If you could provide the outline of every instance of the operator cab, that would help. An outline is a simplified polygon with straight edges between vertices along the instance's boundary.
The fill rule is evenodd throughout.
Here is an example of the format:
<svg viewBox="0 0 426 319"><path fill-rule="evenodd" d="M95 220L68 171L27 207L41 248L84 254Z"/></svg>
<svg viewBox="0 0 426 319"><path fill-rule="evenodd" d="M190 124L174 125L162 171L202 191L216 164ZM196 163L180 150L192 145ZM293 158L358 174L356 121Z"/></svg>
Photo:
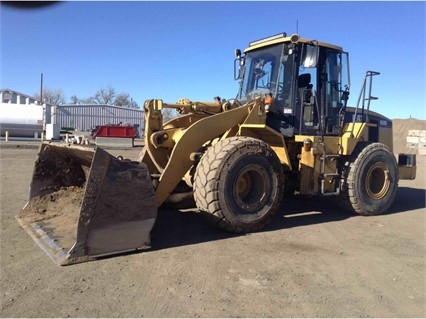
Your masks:
<svg viewBox="0 0 426 319"><path fill-rule="evenodd" d="M330 135L339 134L342 123L350 86L349 77L348 54L342 51L340 47L312 40L303 39L296 35L289 37L284 33L249 43L244 56L242 56L240 50L236 51L237 57L235 65L235 79L239 81L241 87L236 99L242 104L253 101L256 97L267 98L272 102L268 114L267 124L287 136L295 134Z"/></svg>

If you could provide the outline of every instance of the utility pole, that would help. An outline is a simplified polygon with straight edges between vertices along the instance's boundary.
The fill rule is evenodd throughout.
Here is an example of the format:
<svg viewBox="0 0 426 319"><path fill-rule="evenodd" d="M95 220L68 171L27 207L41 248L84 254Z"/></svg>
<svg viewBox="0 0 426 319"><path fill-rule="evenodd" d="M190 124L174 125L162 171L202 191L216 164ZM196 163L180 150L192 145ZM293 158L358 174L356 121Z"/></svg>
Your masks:
<svg viewBox="0 0 426 319"><path fill-rule="evenodd" d="M40 105L43 105L43 73L41 73L40 91Z"/></svg>

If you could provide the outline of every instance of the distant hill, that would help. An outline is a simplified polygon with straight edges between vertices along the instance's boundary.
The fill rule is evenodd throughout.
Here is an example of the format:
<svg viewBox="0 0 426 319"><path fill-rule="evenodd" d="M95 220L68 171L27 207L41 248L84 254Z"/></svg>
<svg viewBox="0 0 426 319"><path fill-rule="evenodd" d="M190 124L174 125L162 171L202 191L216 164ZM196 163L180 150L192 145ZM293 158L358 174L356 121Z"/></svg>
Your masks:
<svg viewBox="0 0 426 319"><path fill-rule="evenodd" d="M406 146L406 139L409 130L426 130L426 120L420 120L412 118L406 119L392 119L393 125L393 135L394 153L403 152L409 153L413 153L413 149L408 149Z"/></svg>

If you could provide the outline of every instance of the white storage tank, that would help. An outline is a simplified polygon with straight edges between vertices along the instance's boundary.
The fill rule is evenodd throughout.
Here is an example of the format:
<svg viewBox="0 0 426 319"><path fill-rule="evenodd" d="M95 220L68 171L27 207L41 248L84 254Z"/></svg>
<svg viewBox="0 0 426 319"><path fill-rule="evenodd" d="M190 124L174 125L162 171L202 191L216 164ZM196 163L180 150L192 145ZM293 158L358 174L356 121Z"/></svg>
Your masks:
<svg viewBox="0 0 426 319"><path fill-rule="evenodd" d="M5 136L5 132L8 131L10 137L29 137L40 136L43 131L43 105L30 104L26 105L22 104L0 103L0 132L1 136Z"/></svg>

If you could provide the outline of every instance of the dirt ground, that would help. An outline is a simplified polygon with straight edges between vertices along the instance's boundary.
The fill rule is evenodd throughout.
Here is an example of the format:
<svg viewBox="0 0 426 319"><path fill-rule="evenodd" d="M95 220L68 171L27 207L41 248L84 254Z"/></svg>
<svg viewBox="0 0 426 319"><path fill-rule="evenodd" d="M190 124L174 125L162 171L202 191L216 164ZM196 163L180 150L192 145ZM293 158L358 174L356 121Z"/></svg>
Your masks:
<svg viewBox="0 0 426 319"><path fill-rule="evenodd" d="M15 216L27 201L28 189L37 150L33 148L6 148L0 149L1 225L0 240L1 256L1 302L0 317L426 317L425 217L426 157L417 156L417 179L413 181L401 181L396 200L388 213L380 216L366 217L350 215L331 205L329 200L291 198L284 201L278 214L267 228L260 232L242 236L229 234L215 228L194 212L161 211L152 234L152 250L128 254L86 263L63 267L57 266L35 243L16 221ZM136 160L139 149L110 152Z"/></svg>

